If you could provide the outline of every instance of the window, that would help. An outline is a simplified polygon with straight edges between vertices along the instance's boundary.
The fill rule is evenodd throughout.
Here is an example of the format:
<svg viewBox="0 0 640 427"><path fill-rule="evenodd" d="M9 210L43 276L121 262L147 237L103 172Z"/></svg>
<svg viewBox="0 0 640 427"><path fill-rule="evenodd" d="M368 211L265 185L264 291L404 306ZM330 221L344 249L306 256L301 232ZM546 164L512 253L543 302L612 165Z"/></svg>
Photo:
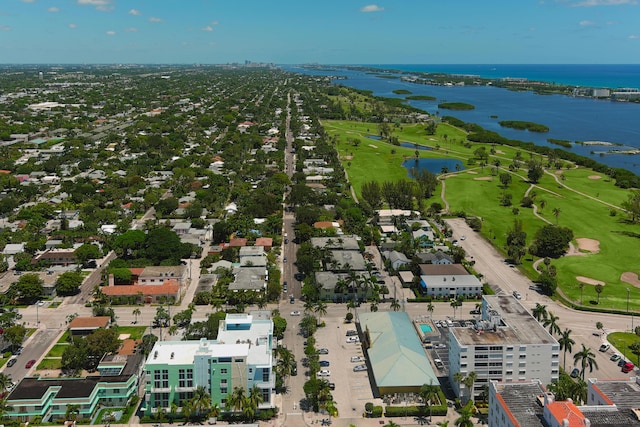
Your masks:
<svg viewBox="0 0 640 427"><path fill-rule="evenodd" d="M223 374L227 374L227 369L225 368L221 368L220 373Z"/></svg>
<svg viewBox="0 0 640 427"><path fill-rule="evenodd" d="M267 369L263 369L262 378L263 382L268 382L269 380L269 370Z"/></svg>
<svg viewBox="0 0 640 427"><path fill-rule="evenodd" d="M154 371L154 388L169 388L169 380L168 382L169 377L168 370L156 370L158 371Z"/></svg>
<svg viewBox="0 0 640 427"><path fill-rule="evenodd" d="M244 361L245 360L241 358L238 358L234 359L234 362L239 363L243 363Z"/></svg>
<svg viewBox="0 0 640 427"><path fill-rule="evenodd" d="M526 359L527 355L525 354L520 354L519 357L519 359Z"/></svg>
<svg viewBox="0 0 640 427"><path fill-rule="evenodd" d="M227 384L227 379L221 379L220 383L222 387L223 385L226 386Z"/></svg>
<svg viewBox="0 0 640 427"><path fill-rule="evenodd" d="M191 369L179 369L178 375L179 377L179 382L178 386L181 387L193 387L193 370Z"/></svg>
<svg viewBox="0 0 640 427"><path fill-rule="evenodd" d="M220 389L220 393L223 394L228 394L228 388L226 387L221 387ZM224 400L223 401L224 403Z"/></svg>

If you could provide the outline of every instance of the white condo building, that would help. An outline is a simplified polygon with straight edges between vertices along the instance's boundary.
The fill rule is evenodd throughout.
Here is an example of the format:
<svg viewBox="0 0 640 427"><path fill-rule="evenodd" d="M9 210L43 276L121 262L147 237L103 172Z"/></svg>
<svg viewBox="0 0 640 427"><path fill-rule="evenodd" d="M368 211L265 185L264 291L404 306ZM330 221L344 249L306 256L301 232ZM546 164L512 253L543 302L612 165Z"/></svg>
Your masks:
<svg viewBox="0 0 640 427"><path fill-rule="evenodd" d="M469 398L469 391L460 392L465 386L454 381L453 376L457 371L466 376L473 371L478 375L474 385L473 396L478 396L490 380L509 382L532 380L538 380L545 385L559 378L559 359L560 349L557 340L549 334L513 296L485 295L482 300L482 319L473 327L460 327L450 328L449 359L449 379L457 396Z"/></svg>

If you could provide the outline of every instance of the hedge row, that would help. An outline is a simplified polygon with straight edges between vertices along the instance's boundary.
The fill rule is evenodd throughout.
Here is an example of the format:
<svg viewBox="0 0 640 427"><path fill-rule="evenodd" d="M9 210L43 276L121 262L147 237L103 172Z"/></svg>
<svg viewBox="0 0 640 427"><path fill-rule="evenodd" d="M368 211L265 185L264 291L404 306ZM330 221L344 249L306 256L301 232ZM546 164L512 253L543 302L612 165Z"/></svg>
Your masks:
<svg viewBox="0 0 640 427"><path fill-rule="evenodd" d="M431 406L430 411L428 407L412 405L413 406L386 406L385 417L392 417L417 416L428 415L430 412L432 416L445 416L448 409L446 405Z"/></svg>

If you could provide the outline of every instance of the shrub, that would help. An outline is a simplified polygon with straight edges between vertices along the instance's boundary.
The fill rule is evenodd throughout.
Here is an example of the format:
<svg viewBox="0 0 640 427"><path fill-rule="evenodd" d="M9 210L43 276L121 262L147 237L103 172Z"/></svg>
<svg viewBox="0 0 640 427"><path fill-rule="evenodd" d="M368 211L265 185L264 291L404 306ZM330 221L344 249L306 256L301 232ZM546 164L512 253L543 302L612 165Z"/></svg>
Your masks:
<svg viewBox="0 0 640 427"><path fill-rule="evenodd" d="M371 416L373 418L378 418L382 417L383 413L383 407L381 406L374 406Z"/></svg>

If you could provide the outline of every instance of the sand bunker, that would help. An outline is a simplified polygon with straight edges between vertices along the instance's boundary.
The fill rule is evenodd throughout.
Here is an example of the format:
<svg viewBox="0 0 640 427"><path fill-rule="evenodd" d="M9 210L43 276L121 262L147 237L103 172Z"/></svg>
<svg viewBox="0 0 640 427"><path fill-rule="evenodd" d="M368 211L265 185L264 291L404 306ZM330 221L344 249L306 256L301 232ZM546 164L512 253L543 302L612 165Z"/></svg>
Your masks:
<svg viewBox="0 0 640 427"><path fill-rule="evenodd" d="M468 174L477 174L477 172L475 171L467 171Z"/></svg>
<svg viewBox="0 0 640 427"><path fill-rule="evenodd" d="M578 244L579 250L584 251L586 251L592 253L597 253L600 251L599 246L599 241L597 240L586 238L577 238L576 240Z"/></svg>
<svg viewBox="0 0 640 427"><path fill-rule="evenodd" d="M479 181L492 181L492 177L478 177L474 178L474 180Z"/></svg>
<svg viewBox="0 0 640 427"><path fill-rule="evenodd" d="M496 153L499 154L504 154L506 153L501 150L496 150Z"/></svg>
<svg viewBox="0 0 640 427"><path fill-rule="evenodd" d="M367 145L372 148L376 149L379 148L375 145L371 144Z"/></svg>
<svg viewBox="0 0 640 427"><path fill-rule="evenodd" d="M601 179L601 176L597 175L591 175L587 177L592 180L597 180Z"/></svg>
<svg viewBox="0 0 640 427"><path fill-rule="evenodd" d="M582 276L576 276L576 279L580 282L591 285L603 285L604 287L605 283L604 282L594 279Z"/></svg>
<svg viewBox="0 0 640 427"><path fill-rule="evenodd" d="M621 275L621 281L632 285L636 287L640 288L640 280L637 274L632 272L626 272Z"/></svg>
<svg viewBox="0 0 640 427"><path fill-rule="evenodd" d="M557 175L562 175L563 173L563 171L561 170L556 170L554 173Z"/></svg>
<svg viewBox="0 0 640 427"><path fill-rule="evenodd" d="M353 156L343 156L343 159L346 160L352 160L353 158Z"/></svg>

